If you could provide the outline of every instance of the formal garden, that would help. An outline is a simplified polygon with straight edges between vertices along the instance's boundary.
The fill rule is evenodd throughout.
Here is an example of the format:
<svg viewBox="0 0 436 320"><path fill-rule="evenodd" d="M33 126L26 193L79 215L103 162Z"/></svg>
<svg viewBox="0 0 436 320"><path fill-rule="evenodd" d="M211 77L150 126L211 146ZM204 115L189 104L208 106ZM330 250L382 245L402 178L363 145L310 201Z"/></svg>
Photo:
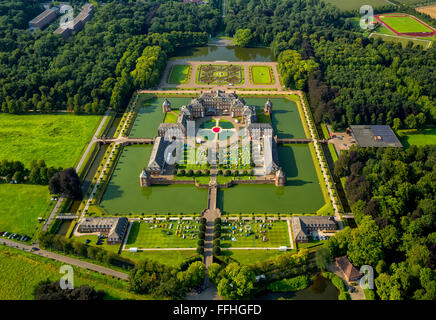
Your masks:
<svg viewBox="0 0 436 320"><path fill-rule="evenodd" d="M197 79L197 83L199 84L216 85L243 84L244 82L243 70L242 70L241 66L235 65L214 65L211 64L207 65L201 65L198 70Z"/></svg>
<svg viewBox="0 0 436 320"><path fill-rule="evenodd" d="M273 71L271 67L267 66L250 66L249 73L250 71L250 80L252 84L257 85L267 85L274 84L274 80Z"/></svg>

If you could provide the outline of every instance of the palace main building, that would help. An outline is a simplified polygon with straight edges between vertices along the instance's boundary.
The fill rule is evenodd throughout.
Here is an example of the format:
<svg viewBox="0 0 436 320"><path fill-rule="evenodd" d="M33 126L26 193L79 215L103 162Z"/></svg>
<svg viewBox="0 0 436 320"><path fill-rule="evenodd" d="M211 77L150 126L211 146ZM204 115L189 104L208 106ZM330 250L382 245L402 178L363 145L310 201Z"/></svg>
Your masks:
<svg viewBox="0 0 436 320"><path fill-rule="evenodd" d="M273 138L274 132L270 123L257 123L256 112L255 106L250 106L245 103L244 99L238 97L236 93L227 93L220 90L208 92L202 92L198 98L193 98L189 104L180 108L176 123L161 123L158 128L158 135L155 139L153 148L147 168L142 171L140 177L141 185L145 185L144 181L148 179L151 175L160 175L165 173L166 163L165 151L169 143L174 139L185 139L187 136L187 123L196 119L212 116L230 116L233 118L241 118L240 122L248 131L249 136L263 139L267 138L271 138L272 144L271 150L264 150L265 156L272 159L272 165L265 170L264 175L273 174L280 175L280 180L284 180L284 173L279 167L277 148L276 142ZM165 99L162 105L162 110L164 114L172 111L170 100ZM272 114L272 104L269 98L265 105L264 113Z"/></svg>

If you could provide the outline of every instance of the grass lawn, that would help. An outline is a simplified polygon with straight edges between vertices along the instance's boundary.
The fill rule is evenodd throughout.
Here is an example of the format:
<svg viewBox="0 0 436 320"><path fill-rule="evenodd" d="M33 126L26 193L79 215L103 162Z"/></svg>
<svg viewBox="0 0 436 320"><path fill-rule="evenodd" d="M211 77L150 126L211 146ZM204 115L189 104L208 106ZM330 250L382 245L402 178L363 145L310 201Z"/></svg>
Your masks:
<svg viewBox="0 0 436 320"><path fill-rule="evenodd" d="M399 130L400 140L404 147L408 147L411 145L419 145L417 146L423 145L436 144L436 127L430 127L432 128L427 128L423 130L417 131L419 130Z"/></svg>
<svg viewBox="0 0 436 320"><path fill-rule="evenodd" d="M272 71L271 67L267 66L251 66L250 68L251 76L251 80L252 84L260 85L261 84L273 84L274 80L273 76L272 75Z"/></svg>
<svg viewBox="0 0 436 320"><path fill-rule="evenodd" d="M166 113L164 121L164 123L177 123L178 116L179 112L179 110L174 110L174 111L170 113Z"/></svg>
<svg viewBox="0 0 436 320"><path fill-rule="evenodd" d="M140 251L133 253L126 251L122 252L121 256L128 258L134 261L140 261L146 259L150 259L169 266L177 266L186 259L197 255L196 250L155 250L151 251Z"/></svg>
<svg viewBox="0 0 436 320"><path fill-rule="evenodd" d="M59 270L63 263L55 261L16 249L0 246L0 276L0 300L33 300L33 289L39 282L48 279L52 281L59 281L62 275ZM150 296L131 294L128 290L128 283L124 281L113 279L107 276L83 269L74 267L74 286L88 285L93 287L97 290L103 290L107 293L105 299L151 299Z"/></svg>
<svg viewBox="0 0 436 320"><path fill-rule="evenodd" d="M138 100L138 104L140 105L139 111L131 130L129 136L135 138L151 138L157 136L157 131L159 124L164 121L164 115L162 111L162 105L165 98L163 97L152 97L151 100L149 95L141 95ZM171 104L172 109L179 109L183 105L188 105L192 98L168 98Z"/></svg>
<svg viewBox="0 0 436 320"><path fill-rule="evenodd" d="M197 243L198 223L194 221L185 221L181 222L179 221L158 221L152 222L146 221L134 222L131 228L128 239L126 244L126 248L136 247L139 248L196 248Z"/></svg>
<svg viewBox="0 0 436 320"><path fill-rule="evenodd" d="M189 81L189 77L191 69L191 65L173 65L171 70L169 74L168 83L171 84L183 84Z"/></svg>
<svg viewBox="0 0 436 320"><path fill-rule="evenodd" d="M221 127L223 129L233 129L234 127L233 123L230 121L224 119L220 119L219 122L219 127Z"/></svg>
<svg viewBox="0 0 436 320"><path fill-rule="evenodd" d="M241 264L246 265L250 265L256 263L256 262L267 261L271 260L284 253L284 252L277 250L268 249L262 250L257 250L244 249L240 250L221 250L221 256L227 256L237 261ZM286 251L289 252L291 251Z"/></svg>
<svg viewBox="0 0 436 320"><path fill-rule="evenodd" d="M302 248L308 249L322 246L327 242L324 240L313 240L307 243L297 243L298 250L299 249L304 249Z"/></svg>
<svg viewBox="0 0 436 320"><path fill-rule="evenodd" d="M222 223L222 228L221 247L225 248L236 247L246 248L253 247L269 247L290 246L288 227L287 223L284 221L276 221L267 223L247 221L226 221ZM264 236L266 241L263 242Z"/></svg>
<svg viewBox="0 0 436 320"><path fill-rule="evenodd" d="M400 43L404 49L408 45L410 41L413 43L413 47L415 47L418 45L422 46L424 48L428 48L429 44L431 44L430 38L428 38L428 40L421 38L412 38L404 36L390 36L389 34L385 34L379 33L377 30L377 33L373 33L371 37L372 38L381 38L383 41L388 42Z"/></svg>
<svg viewBox="0 0 436 320"><path fill-rule="evenodd" d="M47 186L28 185L24 184L20 185L6 184L0 184L0 231L6 231L22 235L25 234L33 238L35 232L40 226L37 218L40 217L46 218L54 204L50 199L49 191Z"/></svg>
<svg viewBox="0 0 436 320"><path fill-rule="evenodd" d="M101 120L101 116L97 116L64 114L40 114L18 115L0 113L0 120L0 159L16 160L21 161L28 167L31 161L41 159L45 161L47 166L62 167L66 168L74 165L78 162L81 155L93 135Z"/></svg>
<svg viewBox="0 0 436 320"><path fill-rule="evenodd" d="M340 9L342 11L360 10L359 9L360 7L364 5L370 5L375 8L388 5L390 4L387 1L383 0L323 0L326 2L334 5Z"/></svg>
<svg viewBox="0 0 436 320"><path fill-rule="evenodd" d="M259 106L257 109L256 107L256 112L257 122L262 123L271 123L271 119L270 115L264 113L262 108L261 110Z"/></svg>
<svg viewBox="0 0 436 320"><path fill-rule="evenodd" d="M139 184L139 174L143 168L147 166L150 154L152 150L152 146L129 146L124 148L101 202L101 207L111 214L125 214L134 213L139 214L143 213L148 214L165 214L170 213L199 214L207 206L207 196L208 190L197 188L192 185L158 185L146 188L141 188Z"/></svg>
<svg viewBox="0 0 436 320"><path fill-rule="evenodd" d="M380 18L383 22L390 26L391 28L400 33L404 33L425 32L432 32L432 30L423 24L416 20L411 17L406 16L402 17L393 16L385 15L381 15Z"/></svg>

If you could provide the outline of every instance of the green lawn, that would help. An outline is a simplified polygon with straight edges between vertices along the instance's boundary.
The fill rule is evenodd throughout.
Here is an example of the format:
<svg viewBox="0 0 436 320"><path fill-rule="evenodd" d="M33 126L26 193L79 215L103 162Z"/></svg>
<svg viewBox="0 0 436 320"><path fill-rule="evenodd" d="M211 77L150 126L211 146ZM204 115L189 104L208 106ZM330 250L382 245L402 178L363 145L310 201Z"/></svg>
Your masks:
<svg viewBox="0 0 436 320"><path fill-rule="evenodd" d="M431 43L430 38L427 40L421 38L419 39L415 38L411 38L403 36L390 36L390 35L386 33L387 34L378 33L378 29L377 28L377 33L373 33L371 37L372 38L381 38L383 41L388 42L400 43L404 49L407 46L411 40L412 44L413 42L413 47L415 47L418 45L423 46L421 47L426 48L430 45L428 44Z"/></svg>
<svg viewBox="0 0 436 320"><path fill-rule="evenodd" d="M186 259L197 255L196 250L155 250L151 251L139 251L134 253L126 251L122 252L121 256L128 258L134 261L140 261L144 259L150 259L169 266L177 266Z"/></svg>
<svg viewBox="0 0 436 320"><path fill-rule="evenodd" d="M0 120L0 159L16 160L21 161L28 167L31 161L40 159L44 160L48 166L61 167L67 168L72 166L79 161L81 155L93 135L101 120L101 116L92 116L65 114L48 114L17 115L1 113Z"/></svg>
<svg viewBox="0 0 436 320"><path fill-rule="evenodd" d="M168 82L170 84L183 84L188 82L189 80L189 75L191 70L191 66L189 65L173 65L173 66L170 72Z"/></svg>
<svg viewBox="0 0 436 320"><path fill-rule="evenodd" d="M141 95L138 101L140 107L135 121L130 132L129 136L135 138L151 138L156 136L158 127L164 120L164 115L162 111L162 105L165 98L161 97L154 97L150 99L148 95ZM189 98L168 98L171 104L172 109L179 109L183 105L187 105L192 100Z"/></svg>
<svg viewBox="0 0 436 320"><path fill-rule="evenodd" d="M256 262L267 261L271 260L284 253L284 252L277 250L268 249L262 250L256 250L244 249L242 250L222 250L220 255L230 257L235 260L244 265L250 265L256 263Z"/></svg>
<svg viewBox="0 0 436 320"><path fill-rule="evenodd" d="M414 130L399 130L400 136L400 140L404 147L408 147L411 145L419 145L417 146L423 145L436 144L436 127L431 127L420 131Z"/></svg>
<svg viewBox="0 0 436 320"><path fill-rule="evenodd" d="M139 214L143 213L148 214L165 214L170 213L199 214L207 206L207 189L199 189L192 185L163 185L141 188L139 184L139 175L142 169L147 166L152 146L129 146L124 148L101 202L101 207L111 214L125 214L134 213Z"/></svg>
<svg viewBox="0 0 436 320"><path fill-rule="evenodd" d="M243 248L248 247L269 247L290 246L288 227L285 221L277 221L265 223L263 222L241 221L234 221L226 221L222 223L222 231L221 244L222 248L239 247Z"/></svg>
<svg viewBox="0 0 436 320"><path fill-rule="evenodd" d="M250 69L252 77L251 76L251 81L252 83L257 85L266 84L273 84L274 80L271 67L267 66L251 66Z"/></svg>
<svg viewBox="0 0 436 320"><path fill-rule="evenodd" d="M177 123L178 116L179 112L179 110L174 110L174 111L170 113L166 113L164 121L164 123Z"/></svg>
<svg viewBox="0 0 436 320"><path fill-rule="evenodd" d="M126 248L136 247L139 248L196 248L197 244L198 223L194 221L185 221L181 222L177 221L158 221L154 222L144 221L133 222L126 245Z"/></svg>
<svg viewBox="0 0 436 320"><path fill-rule="evenodd" d="M390 4L387 1L383 0L323 0L326 2L334 5L343 11L359 10L360 7L364 5L370 5L375 8L388 5Z"/></svg>
<svg viewBox="0 0 436 320"><path fill-rule="evenodd" d="M381 15L380 18L383 22L390 26L391 28L400 33L404 33L425 32L432 32L432 30L423 24L416 20L411 17L406 16L402 17L398 17L386 15Z"/></svg>
<svg viewBox="0 0 436 320"><path fill-rule="evenodd" d="M221 127L223 129L233 129L234 127L233 123L230 121L224 119L220 119L219 122L219 127Z"/></svg>
<svg viewBox="0 0 436 320"><path fill-rule="evenodd" d="M27 185L0 184L0 231L6 231L22 235L25 234L32 237L40 225L37 219L39 217L46 218L54 204L50 199L49 191L47 186Z"/></svg>
<svg viewBox="0 0 436 320"><path fill-rule="evenodd" d="M19 250L0 246L0 276L0 300L33 300L33 289L39 282L48 279L51 281L59 281L62 275L59 270L63 263L58 262ZM83 285L88 285L93 287L97 290L104 290L106 293L105 299L150 299L152 297L133 294L128 291L128 283L124 281L113 279L107 276L98 274L97 273L74 267L74 285L77 287Z"/></svg>

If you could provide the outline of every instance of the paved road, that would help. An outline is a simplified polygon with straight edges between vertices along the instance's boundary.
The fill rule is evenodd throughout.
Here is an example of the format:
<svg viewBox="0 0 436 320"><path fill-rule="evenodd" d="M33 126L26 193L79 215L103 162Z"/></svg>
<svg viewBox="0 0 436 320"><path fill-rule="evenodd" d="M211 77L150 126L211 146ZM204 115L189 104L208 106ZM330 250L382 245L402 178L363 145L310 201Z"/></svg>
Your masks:
<svg viewBox="0 0 436 320"><path fill-rule="evenodd" d="M55 253L41 249L36 251L32 251L33 246L26 245L5 239L0 239L0 244L10 247L16 248L41 256L55 260L78 267L95 271L99 273L115 277L124 280L128 280L128 273L119 272L109 268L104 267L77 259L65 256Z"/></svg>
<svg viewBox="0 0 436 320"><path fill-rule="evenodd" d="M82 157L76 167L76 172L79 172L91 149L93 145L97 140L98 139L97 135L98 135L101 129L110 113L110 110L107 110L104 116L99 125L85 151L82 156ZM65 198L64 196L60 196L55 206L52 210L49 217L45 223L42 229L42 231L47 231L49 227L58 214L58 212Z"/></svg>

